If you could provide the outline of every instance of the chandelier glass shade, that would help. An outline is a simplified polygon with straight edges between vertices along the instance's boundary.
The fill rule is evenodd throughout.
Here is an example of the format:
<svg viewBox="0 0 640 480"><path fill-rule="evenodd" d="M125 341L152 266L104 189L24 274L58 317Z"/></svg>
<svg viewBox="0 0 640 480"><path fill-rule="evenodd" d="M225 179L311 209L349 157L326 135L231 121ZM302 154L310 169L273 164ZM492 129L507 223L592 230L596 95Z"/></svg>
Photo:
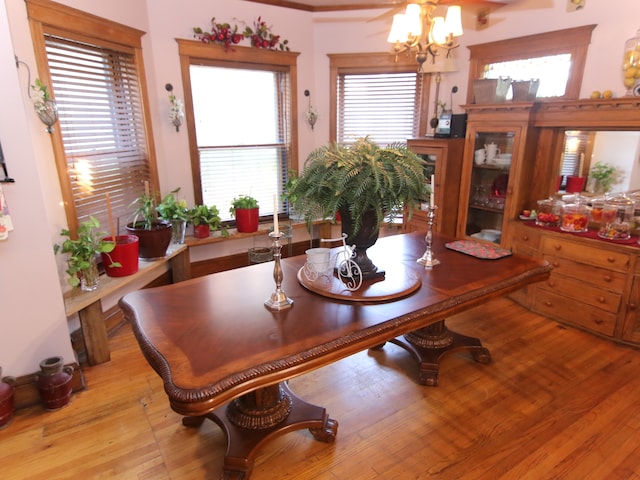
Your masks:
<svg viewBox="0 0 640 480"><path fill-rule="evenodd" d="M396 56L401 53L415 51L418 71L422 72L424 63L429 60L434 64L436 56L441 55L443 51L446 56L450 57L450 51L459 46L455 39L463 34L460 6L449 6L445 17L439 16L432 16L438 5L438 1L425 1L421 3L412 3L408 4L404 13L394 15L391 29L387 41L394 44L394 52Z"/></svg>

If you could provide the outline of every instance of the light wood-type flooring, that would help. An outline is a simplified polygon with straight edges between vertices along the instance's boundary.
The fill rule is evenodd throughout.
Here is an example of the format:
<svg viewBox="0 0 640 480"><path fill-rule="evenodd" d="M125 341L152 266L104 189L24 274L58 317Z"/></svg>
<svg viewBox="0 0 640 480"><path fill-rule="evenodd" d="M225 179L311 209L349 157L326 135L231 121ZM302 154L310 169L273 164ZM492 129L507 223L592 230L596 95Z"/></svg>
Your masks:
<svg viewBox="0 0 640 480"><path fill-rule="evenodd" d="M340 422L335 445L318 442L305 430L292 432L266 445L258 454L252 479L390 480L429 479L542 479L588 480L640 479L640 352L561 325L528 312L507 299L499 299L448 320L448 325L463 333L480 337L494 359L490 365L475 364L468 352L448 355L441 366L439 387L424 387L417 383L417 367L408 354L395 345L387 344L383 351L366 351L290 381L291 388L307 400L326 407L331 417ZM89 389L74 395L71 404L56 412L45 412L40 406L19 411L10 426L0 432L0 479L91 479L198 480L219 478L226 439L213 422L206 422L199 430L186 428L168 405L160 379L146 363L127 324L111 340L112 362L84 369Z"/></svg>

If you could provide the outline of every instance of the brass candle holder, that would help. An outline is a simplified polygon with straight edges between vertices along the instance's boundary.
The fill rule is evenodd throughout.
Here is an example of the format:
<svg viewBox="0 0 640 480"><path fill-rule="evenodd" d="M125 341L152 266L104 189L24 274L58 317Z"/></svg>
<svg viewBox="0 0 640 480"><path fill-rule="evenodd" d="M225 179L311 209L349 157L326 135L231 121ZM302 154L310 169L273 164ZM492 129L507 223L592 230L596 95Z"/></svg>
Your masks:
<svg viewBox="0 0 640 480"><path fill-rule="evenodd" d="M275 291L270 296L264 303L264 304L269 310L278 311L291 307L294 301L288 297L281 287L283 279L283 273L281 265L281 252L282 244L279 242L282 235L280 231L275 231L268 234L273 240L273 256L275 261L273 275L276 287Z"/></svg>
<svg viewBox="0 0 640 480"><path fill-rule="evenodd" d="M423 255L416 262L423 265L425 269L430 269L434 266L439 264L441 262L434 258L432 248L433 226L437 208L436 204L427 208L427 219L428 223L427 232L425 237L426 245L426 249Z"/></svg>

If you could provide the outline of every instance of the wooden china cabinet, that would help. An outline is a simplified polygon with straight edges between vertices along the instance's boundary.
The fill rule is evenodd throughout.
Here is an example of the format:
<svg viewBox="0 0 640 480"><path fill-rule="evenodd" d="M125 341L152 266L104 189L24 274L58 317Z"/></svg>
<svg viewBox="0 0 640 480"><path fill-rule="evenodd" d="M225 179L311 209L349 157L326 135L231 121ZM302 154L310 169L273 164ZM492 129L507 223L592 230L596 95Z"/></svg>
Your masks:
<svg viewBox="0 0 640 480"><path fill-rule="evenodd" d="M468 117L462 171L456 235L461 238L471 238L504 244L510 220L517 217L526 201L527 187L533 175L533 170L537 132L532 126L534 104L530 102L507 102L503 104L464 105ZM494 156L483 156L490 148L496 152ZM484 233L488 231L492 231L490 240Z"/></svg>
<svg viewBox="0 0 640 480"><path fill-rule="evenodd" d="M458 204L464 144L464 139L448 138L426 138L412 139L408 140L407 145L411 150L419 155L426 161L425 174L425 182L429 183L432 175L434 175L434 203L438 208L435 221L434 230L449 236L455 236L458 213ZM415 210L409 219L405 211L404 226L405 232L422 231L427 231L427 213L422 210ZM423 203L427 206L430 199L426 198Z"/></svg>
<svg viewBox="0 0 640 480"><path fill-rule="evenodd" d="M520 189L524 204L517 204L509 211L507 233L503 238L503 246L514 252L546 260L554 267L548 280L521 290L511 296L515 301L542 315L613 341L640 347L640 226L636 224L632 238L624 241L603 240L597 236L598 225L590 223L589 232L578 234L568 233L554 227L535 227L534 222L518 220L519 208L535 208L535 199L542 199L552 195L561 196L556 190L565 137L570 131L583 131L592 133L625 132L640 132L640 97L624 97L610 100L584 100L543 102L535 106L532 125L537 141L531 152L535 160L532 170L526 168L518 173L516 182L509 185ZM626 169L628 174L634 169L638 157L631 151ZM468 128L467 147L474 131ZM583 191L582 195L588 202L588 193ZM532 155L526 154L524 158L529 159ZM469 159L465 151L465 163Z"/></svg>

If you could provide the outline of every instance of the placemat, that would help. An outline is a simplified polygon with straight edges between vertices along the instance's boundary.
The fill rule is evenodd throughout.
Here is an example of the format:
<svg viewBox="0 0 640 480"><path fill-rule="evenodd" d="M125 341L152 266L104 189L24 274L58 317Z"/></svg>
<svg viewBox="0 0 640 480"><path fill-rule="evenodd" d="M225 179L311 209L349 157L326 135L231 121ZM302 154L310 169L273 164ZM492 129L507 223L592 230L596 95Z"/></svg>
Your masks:
<svg viewBox="0 0 640 480"><path fill-rule="evenodd" d="M450 249L482 259L498 259L512 254L511 250L504 249L498 246L487 243L467 240L460 240L452 242L446 243L445 246Z"/></svg>

